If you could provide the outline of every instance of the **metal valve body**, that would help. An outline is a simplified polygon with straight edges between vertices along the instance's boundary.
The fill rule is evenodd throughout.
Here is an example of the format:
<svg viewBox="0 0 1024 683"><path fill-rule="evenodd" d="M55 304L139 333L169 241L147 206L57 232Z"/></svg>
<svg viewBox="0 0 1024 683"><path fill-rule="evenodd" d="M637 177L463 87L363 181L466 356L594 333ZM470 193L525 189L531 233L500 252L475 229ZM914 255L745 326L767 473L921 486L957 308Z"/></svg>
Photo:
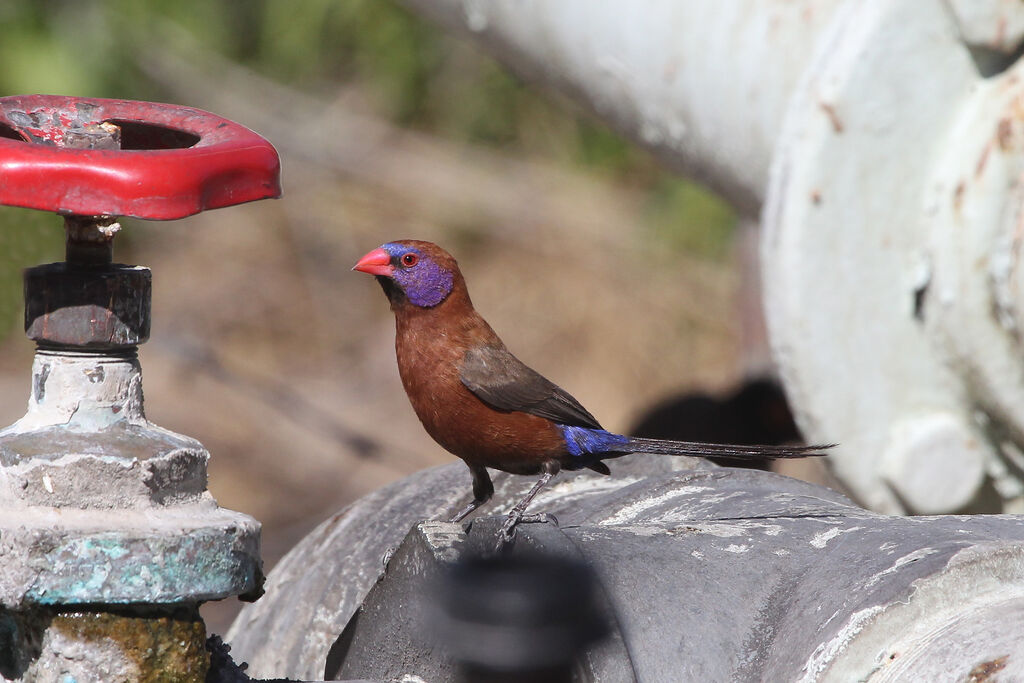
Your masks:
<svg viewBox="0 0 1024 683"><path fill-rule="evenodd" d="M117 215L163 220L279 194L277 155L269 143L245 128L198 110L149 103L34 96L0 98L0 203L54 211L65 216L66 261L29 268L25 273L25 333L37 343L27 415L0 433L0 676L5 680L55 680L58 674L81 680L144 680L159 673L180 680L203 680L209 663L199 603L260 590L259 523L247 515L219 508L205 487L208 452L198 441L157 426L146 420L137 347L150 337L151 274L147 268L113 263L113 240L120 228Z"/></svg>

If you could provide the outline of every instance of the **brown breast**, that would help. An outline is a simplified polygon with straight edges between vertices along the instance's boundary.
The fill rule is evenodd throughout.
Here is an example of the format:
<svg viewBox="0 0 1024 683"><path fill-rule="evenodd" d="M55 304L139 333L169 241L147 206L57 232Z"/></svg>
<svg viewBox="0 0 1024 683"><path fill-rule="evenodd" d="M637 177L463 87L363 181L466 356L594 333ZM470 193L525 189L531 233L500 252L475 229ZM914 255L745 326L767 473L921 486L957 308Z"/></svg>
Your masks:
<svg viewBox="0 0 1024 683"><path fill-rule="evenodd" d="M458 373L462 358L468 348L481 343L501 343L491 327L470 307L466 310L418 309L397 313L396 351L401 379L414 409L425 429L442 447L469 463L520 474L538 473L547 460L559 460L567 454L560 430L548 420L522 412L499 412L487 406L462 384ZM447 308L447 302L438 309Z"/></svg>

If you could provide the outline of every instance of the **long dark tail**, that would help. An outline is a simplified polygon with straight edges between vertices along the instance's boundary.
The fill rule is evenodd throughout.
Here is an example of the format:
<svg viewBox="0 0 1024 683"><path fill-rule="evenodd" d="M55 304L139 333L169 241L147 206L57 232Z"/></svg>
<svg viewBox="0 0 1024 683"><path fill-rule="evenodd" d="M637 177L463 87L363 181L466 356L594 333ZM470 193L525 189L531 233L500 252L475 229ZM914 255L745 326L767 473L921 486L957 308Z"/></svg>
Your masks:
<svg viewBox="0 0 1024 683"><path fill-rule="evenodd" d="M560 425L570 456L583 458L591 464L583 465L599 471L606 471L607 467L597 467L594 462L631 453L643 453L700 457L729 458L740 460L753 459L801 458L826 455L823 451L835 445L788 446L780 445L744 445L681 441L628 436L611 433L605 430L585 427Z"/></svg>
<svg viewBox="0 0 1024 683"><path fill-rule="evenodd" d="M768 445L741 445L678 441L636 437L626 437L621 443L611 444L606 451L613 457L630 453L643 453L703 457L730 458L739 460L750 459L771 459L825 456L824 450L831 448L835 444L802 446Z"/></svg>

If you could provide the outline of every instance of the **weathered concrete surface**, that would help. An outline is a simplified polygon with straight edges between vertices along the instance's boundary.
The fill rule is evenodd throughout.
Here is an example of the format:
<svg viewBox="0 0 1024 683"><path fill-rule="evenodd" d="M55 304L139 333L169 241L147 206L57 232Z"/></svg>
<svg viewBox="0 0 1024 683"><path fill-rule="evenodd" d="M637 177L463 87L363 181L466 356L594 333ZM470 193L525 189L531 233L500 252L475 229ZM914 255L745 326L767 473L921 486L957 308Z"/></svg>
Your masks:
<svg viewBox="0 0 1024 683"><path fill-rule="evenodd" d="M587 473L566 477L537 499L534 510L553 513L558 523L521 525L516 553L532 547L580 556L595 569L616 620L618 639L595 649L587 659L595 681L621 681L624 661L642 681L713 680L892 680L893 672L943 671L960 681L976 666L998 660L1006 673L1024 671L1024 644L1005 637L1004 613L1012 618L1024 597L1024 520L1013 516L888 517L865 511L829 490L763 472L722 468L670 471L678 460L633 456L610 478ZM334 657L343 677L387 678L407 674L443 681L451 665L427 640L431 625L418 622L431 595L430 576L466 551L492 546L497 517L480 518L463 537L458 526L427 525L416 528L398 549L385 573L379 556L396 541L409 517L441 518L461 502L444 491L462 491L467 477L460 465L424 472L368 497L318 528L274 570L263 602L247 607L229 634L237 660L249 661L256 676L286 675L311 678L322 675L328 652L360 604L366 606L346 632L346 645ZM499 478L497 509L502 509L531 483L529 478Z"/></svg>

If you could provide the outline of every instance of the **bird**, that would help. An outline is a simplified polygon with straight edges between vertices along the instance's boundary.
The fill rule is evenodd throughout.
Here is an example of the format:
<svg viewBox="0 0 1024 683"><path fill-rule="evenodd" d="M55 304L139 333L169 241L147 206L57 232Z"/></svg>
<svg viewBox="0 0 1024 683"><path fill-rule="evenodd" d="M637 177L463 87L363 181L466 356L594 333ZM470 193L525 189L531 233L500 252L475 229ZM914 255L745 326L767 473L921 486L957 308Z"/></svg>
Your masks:
<svg viewBox="0 0 1024 683"><path fill-rule="evenodd" d="M457 523L490 500L495 490L487 468L520 475L541 475L532 488L509 512L499 532L499 548L514 537L515 530L535 496L561 470L573 471L586 468L604 475L612 473L605 461L633 453L738 459L793 458L822 455L827 446L750 445L718 444L635 437L607 431L577 399L517 358L473 306L465 280L454 257L435 243L405 238L385 243L360 257L352 270L375 276L389 302L396 321L395 348L400 378L411 404L424 429L439 445L465 462L471 472L473 499L449 520Z"/></svg>

